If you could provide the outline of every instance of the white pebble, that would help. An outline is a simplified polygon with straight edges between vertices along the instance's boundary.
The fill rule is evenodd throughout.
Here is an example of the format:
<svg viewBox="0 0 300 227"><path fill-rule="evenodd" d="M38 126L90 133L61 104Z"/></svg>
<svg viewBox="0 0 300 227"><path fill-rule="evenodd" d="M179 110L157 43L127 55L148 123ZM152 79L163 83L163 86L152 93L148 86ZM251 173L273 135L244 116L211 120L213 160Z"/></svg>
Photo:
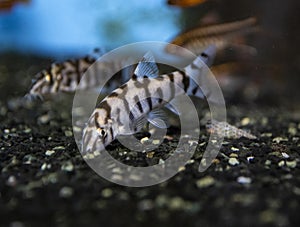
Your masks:
<svg viewBox="0 0 300 227"><path fill-rule="evenodd" d="M242 176L241 176L237 178L237 182L241 184L250 184L252 182L251 178Z"/></svg>
<svg viewBox="0 0 300 227"><path fill-rule="evenodd" d="M239 163L238 159L234 158L229 158L228 163L233 166L240 164Z"/></svg>

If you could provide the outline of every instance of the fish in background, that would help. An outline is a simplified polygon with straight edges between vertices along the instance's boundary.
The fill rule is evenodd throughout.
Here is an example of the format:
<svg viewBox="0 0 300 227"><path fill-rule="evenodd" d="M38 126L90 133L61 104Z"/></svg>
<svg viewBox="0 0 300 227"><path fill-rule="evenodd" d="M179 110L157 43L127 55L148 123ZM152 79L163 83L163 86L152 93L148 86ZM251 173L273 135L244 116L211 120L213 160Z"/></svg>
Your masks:
<svg viewBox="0 0 300 227"><path fill-rule="evenodd" d="M168 2L167 2L169 5L181 7L193 7L204 3L208 1L206 0L168 0Z"/></svg>
<svg viewBox="0 0 300 227"><path fill-rule="evenodd" d="M249 34L257 32L261 29L259 27L257 24L257 19L254 17L250 17L243 20L241 20L219 24L209 25L197 27L190 30L184 32L175 37L170 43L174 45L167 45L165 49L166 52L172 54L181 56L186 54L182 50L182 48L176 48L175 44L176 45L187 49L191 51L197 55L201 53L207 46L212 45L216 46L218 52L227 48L229 48L254 55L256 54L256 49L253 47L244 44L244 37Z"/></svg>
<svg viewBox="0 0 300 227"><path fill-rule="evenodd" d="M0 10L11 10L15 4L20 3L28 3L31 1L29 0L0 0Z"/></svg>
<svg viewBox="0 0 300 227"><path fill-rule="evenodd" d="M90 55L85 57L76 59L72 59L57 63L53 63L49 68L38 73L35 78L27 95L25 95L25 99L29 100L44 99L60 93L73 93L78 89L80 90L96 88L111 77L114 73L116 69L121 68L124 62L114 61L108 62L98 61L96 55ZM108 81L103 88L101 92L109 92L121 84L127 81L130 77L129 67L124 69L118 73L118 77ZM84 80L80 81L86 72L88 72L90 76L86 76Z"/></svg>

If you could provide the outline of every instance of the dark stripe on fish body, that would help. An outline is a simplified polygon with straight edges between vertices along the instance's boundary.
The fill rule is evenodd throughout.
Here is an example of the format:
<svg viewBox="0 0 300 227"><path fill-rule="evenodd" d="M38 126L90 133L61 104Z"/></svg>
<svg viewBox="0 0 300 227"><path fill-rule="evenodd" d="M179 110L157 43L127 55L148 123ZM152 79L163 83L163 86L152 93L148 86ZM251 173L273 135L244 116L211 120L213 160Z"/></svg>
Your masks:
<svg viewBox="0 0 300 227"><path fill-rule="evenodd" d="M163 92L161 88L159 86L156 91L156 92L158 95L159 98L160 96L159 103L161 104L163 101L164 96L163 98Z"/></svg>
<svg viewBox="0 0 300 227"><path fill-rule="evenodd" d="M119 87L119 89L123 90L128 86L127 83L124 84Z"/></svg>
<svg viewBox="0 0 300 227"><path fill-rule="evenodd" d="M173 81L174 83L174 77L173 73L169 73L171 74L167 74L167 75L172 83Z"/></svg>
<svg viewBox="0 0 300 227"><path fill-rule="evenodd" d="M171 99L173 99L175 95L175 90L174 75L172 74L168 74L168 76L170 79L170 95Z"/></svg>
<svg viewBox="0 0 300 227"><path fill-rule="evenodd" d="M129 113L129 117L130 121L134 121L135 118L131 110Z"/></svg>
<svg viewBox="0 0 300 227"><path fill-rule="evenodd" d="M140 81L136 79L134 83L135 87L138 88L142 88L147 87L147 86L149 83L149 79L144 78L142 81L144 82L140 82Z"/></svg>
<svg viewBox="0 0 300 227"><path fill-rule="evenodd" d="M110 134L112 138L110 139L114 139L113 134L113 130L111 126L110 128Z"/></svg>
<svg viewBox="0 0 300 227"><path fill-rule="evenodd" d="M187 90L189 87L190 82L190 78L186 75L184 71L178 71L182 74L183 78L182 76L182 81L183 87L185 92L187 92Z"/></svg>
<svg viewBox="0 0 300 227"><path fill-rule="evenodd" d="M112 98L115 97L119 97L121 95L117 94L119 93L113 92L108 96Z"/></svg>
<svg viewBox="0 0 300 227"><path fill-rule="evenodd" d="M103 108L105 110L107 114L105 118L105 123L107 123L107 119L110 119L111 117L111 107L107 102L106 100L100 103L100 108Z"/></svg>
<svg viewBox="0 0 300 227"><path fill-rule="evenodd" d="M123 101L126 113L129 114L130 112L129 104L127 100L125 99L123 99Z"/></svg>
<svg viewBox="0 0 300 227"><path fill-rule="evenodd" d="M100 128L100 126L98 122L99 113L97 111L94 116L95 124L96 128Z"/></svg>
<svg viewBox="0 0 300 227"><path fill-rule="evenodd" d="M206 58L210 57L204 52L202 52L201 55L202 57Z"/></svg>
<svg viewBox="0 0 300 227"><path fill-rule="evenodd" d="M194 96L197 92L198 88L197 85L194 89L193 87L192 93Z"/></svg>
<svg viewBox="0 0 300 227"><path fill-rule="evenodd" d="M141 102L140 103L139 98L136 94L136 96L134 96L134 101L136 104L141 114L142 112L143 114L143 108Z"/></svg>
<svg viewBox="0 0 300 227"><path fill-rule="evenodd" d="M149 106L149 110L152 111L152 98L151 97L147 97L147 99L146 99Z"/></svg>
<svg viewBox="0 0 300 227"><path fill-rule="evenodd" d="M133 80L137 80L137 77L134 73L131 78Z"/></svg>
<svg viewBox="0 0 300 227"><path fill-rule="evenodd" d="M116 111L117 118L116 121L120 127L121 126L123 125L120 120L120 115L121 109L119 108L117 108Z"/></svg>

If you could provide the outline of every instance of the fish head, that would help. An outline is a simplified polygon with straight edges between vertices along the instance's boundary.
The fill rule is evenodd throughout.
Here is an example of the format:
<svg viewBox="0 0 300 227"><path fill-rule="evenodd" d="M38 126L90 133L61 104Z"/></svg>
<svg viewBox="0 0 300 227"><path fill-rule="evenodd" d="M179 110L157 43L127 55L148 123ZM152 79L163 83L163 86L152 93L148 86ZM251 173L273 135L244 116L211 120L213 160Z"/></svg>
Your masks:
<svg viewBox="0 0 300 227"><path fill-rule="evenodd" d="M28 96L30 96L32 98L39 97L41 98L53 93L54 86L55 82L56 81L60 80L61 75L60 74L55 77L57 78L53 78L53 74L52 76L47 70L44 70L38 74L36 78L36 79L33 80L32 83Z"/></svg>
<svg viewBox="0 0 300 227"><path fill-rule="evenodd" d="M82 148L82 152L83 154L103 151L107 145L108 145L113 141L115 137L113 129L113 121L107 117L106 111L105 110L100 108L101 109L96 109L90 118L83 132Z"/></svg>

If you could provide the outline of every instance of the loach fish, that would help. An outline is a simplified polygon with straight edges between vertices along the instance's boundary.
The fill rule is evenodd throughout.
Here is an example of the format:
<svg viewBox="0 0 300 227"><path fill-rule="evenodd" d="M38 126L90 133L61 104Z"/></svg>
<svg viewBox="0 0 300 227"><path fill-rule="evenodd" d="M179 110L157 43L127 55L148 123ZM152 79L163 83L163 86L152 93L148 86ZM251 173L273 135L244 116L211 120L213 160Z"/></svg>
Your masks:
<svg viewBox="0 0 300 227"><path fill-rule="evenodd" d="M212 44L216 46L217 50L221 50L231 46L247 50L251 53L255 52L255 48L241 44L234 41L243 36L252 33L257 32L259 29L256 18L251 17L246 19L237 21L220 24L206 26L202 27L198 27L185 32L184 32L171 41L171 44L174 44L174 45L166 45L165 51L171 54L182 55L182 48L176 48L176 45L183 47L188 49L197 55L203 51L207 46Z"/></svg>
<svg viewBox="0 0 300 227"><path fill-rule="evenodd" d="M120 68L122 66L122 62L110 61L112 62L105 62L101 61L97 62L97 56L86 56L86 57L77 59L69 60L64 61L59 63L53 63L49 68L38 73L30 88L29 93L24 97L28 100L34 100L38 98L43 99L52 95L60 93L69 93L74 92L78 89L86 89L97 88L100 84L111 76L116 68ZM102 92L110 92L117 87L117 84L121 84L127 81L131 77L124 69L121 75L116 81L108 81ZM92 65L94 66L88 72L92 74L88 77L85 77L85 81L81 81L83 76Z"/></svg>
<svg viewBox="0 0 300 227"><path fill-rule="evenodd" d="M211 65L216 51L215 46L210 46L198 57L189 65L185 67L182 71L177 71L168 74L158 75L158 69L151 54L147 53L139 63L136 68L132 77L129 81L118 88L100 102L90 117L86 126L83 131L82 150L84 154L102 150L114 140L117 136L126 135L131 135L140 131L147 121L160 128L166 128L166 124L162 123L161 117L160 108L165 107L169 108L173 112L178 114L175 109L168 105L175 97L184 93L202 98L205 96L210 102L211 96L210 91L202 91L191 77L199 77L203 76L204 64Z"/></svg>
<svg viewBox="0 0 300 227"><path fill-rule="evenodd" d="M199 5L204 3L208 0L168 0L168 4L171 5L182 7L191 7Z"/></svg>

